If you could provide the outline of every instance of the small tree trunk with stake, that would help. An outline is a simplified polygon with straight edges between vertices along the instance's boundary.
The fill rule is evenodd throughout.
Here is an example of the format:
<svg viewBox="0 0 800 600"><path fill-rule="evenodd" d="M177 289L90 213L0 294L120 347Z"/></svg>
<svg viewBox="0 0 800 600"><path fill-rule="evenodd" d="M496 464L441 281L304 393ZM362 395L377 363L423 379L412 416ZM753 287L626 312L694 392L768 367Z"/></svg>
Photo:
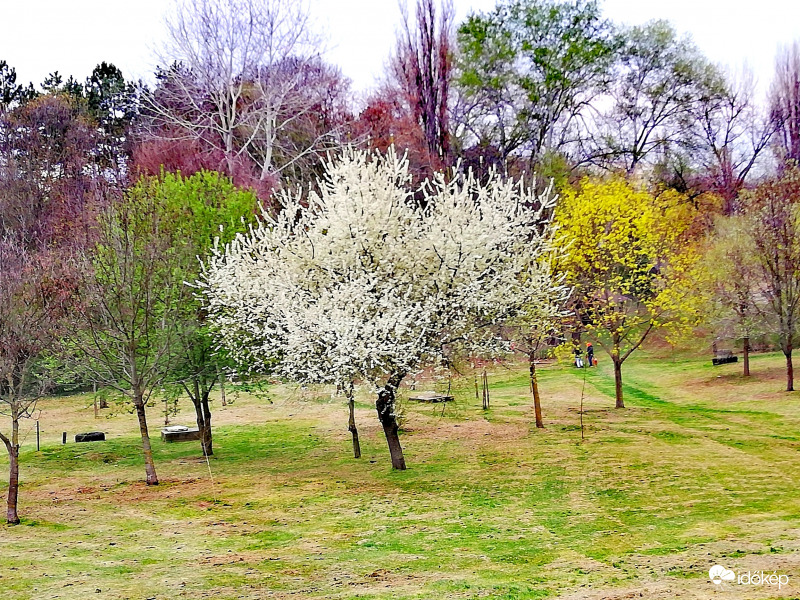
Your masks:
<svg viewBox="0 0 800 600"><path fill-rule="evenodd" d="M580 404L580 409L579 411L580 419L581 441L584 441L585 437L584 420L584 402L586 379L586 370L584 370L584 375L582 387L581 391Z"/></svg>
<svg viewBox="0 0 800 600"><path fill-rule="evenodd" d="M487 373L485 368L482 375L483 385L483 409L488 410L490 406L490 398L488 382L488 378Z"/></svg>
<svg viewBox="0 0 800 600"><path fill-rule="evenodd" d="M615 408L625 408L623 397L623 392L621 368L622 362L618 356L612 356L612 361L614 366L615 388L615 393L616 401Z"/></svg>
<svg viewBox="0 0 800 600"><path fill-rule="evenodd" d="M205 391L202 396L200 405L200 409L203 415L204 428L201 431L201 444L203 455L207 457L213 455L212 418L209 403L209 392Z"/></svg>
<svg viewBox="0 0 800 600"><path fill-rule="evenodd" d="M7 505L7 523L12 524L19 524L20 520L17 511L19 487L19 445L9 448L9 483Z"/></svg>
<svg viewBox="0 0 800 600"><path fill-rule="evenodd" d="M99 399L99 408L102 409L106 409L108 408L108 404L106 399L105 396L104 396ZM93 390L93 394L97 395L97 383L93 382L92 386ZM95 401L97 404L97 399L95 396Z"/></svg>
<svg viewBox="0 0 800 600"><path fill-rule="evenodd" d="M158 485L159 481L156 473L146 418L144 398L141 392L137 391L134 398L134 404L138 419L142 443L146 474L146 485Z"/></svg>
<svg viewBox="0 0 800 600"><path fill-rule="evenodd" d="M108 401L104 395L100 400L100 408L108 408ZM95 394L95 400L93 401L97 402L97 383L96 381L92 383L92 393Z"/></svg>
<svg viewBox="0 0 800 600"><path fill-rule="evenodd" d="M220 388L221 404L223 406L227 406L226 396L225 379L224 375L218 364L216 367L217 372L217 376Z"/></svg>
<svg viewBox="0 0 800 600"><path fill-rule="evenodd" d="M184 388L193 404L196 414L196 421L200 435L201 447L204 456L208 457L213 455L213 442L211 426L211 413L209 403L210 387L206 385L201 386L200 382L197 378L193 378L191 389L184 383Z"/></svg>
<svg viewBox="0 0 800 600"><path fill-rule="evenodd" d="M12 524L19 524L20 522L17 511L19 487L19 415L16 409L12 406L11 414L12 418L12 429L10 439L0 433L0 438L5 444L9 457L9 480L7 502L7 523Z"/></svg>
<svg viewBox="0 0 800 600"><path fill-rule="evenodd" d="M620 346L621 342L621 336L616 330L612 336L612 346L610 354L614 368L615 386L616 408L624 408L623 389L621 368L625 357L621 357L621 350Z"/></svg>
<svg viewBox="0 0 800 600"><path fill-rule="evenodd" d="M348 430L352 433L352 439L354 458L359 459L361 455L360 445L357 427L356 426L354 410L354 387L352 382L350 382L347 391L349 410Z"/></svg>
<svg viewBox="0 0 800 600"><path fill-rule="evenodd" d="M535 423L537 428L544 428L541 407L536 368L535 361L535 349L529 353L529 364L530 384L533 396L535 417Z"/></svg>
<svg viewBox="0 0 800 600"><path fill-rule="evenodd" d="M743 376L750 376L750 339L748 335L743 338Z"/></svg>

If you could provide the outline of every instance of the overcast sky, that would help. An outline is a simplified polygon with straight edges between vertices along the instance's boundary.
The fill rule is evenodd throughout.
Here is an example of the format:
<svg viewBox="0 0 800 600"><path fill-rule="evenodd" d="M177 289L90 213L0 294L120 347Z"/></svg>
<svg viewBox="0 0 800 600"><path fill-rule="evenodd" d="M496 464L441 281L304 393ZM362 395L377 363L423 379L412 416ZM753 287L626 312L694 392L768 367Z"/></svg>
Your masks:
<svg viewBox="0 0 800 600"><path fill-rule="evenodd" d="M49 72L56 71L83 80L96 64L104 60L113 62L130 78L148 77L156 63L153 50L164 36L163 17L170 0L0 0L0 58L16 68L20 81L40 83ZM763 91L771 79L774 57L778 47L800 37L800 0L601 0L605 15L618 22L635 24L658 18L670 19L680 32L689 33L701 49L711 60L738 70L746 62L754 72ZM309 0L318 25L327 32L330 49L326 57L341 68L359 90L369 88L380 73L393 44L394 34L400 16L397 0ZM496 0L454 0L459 21L472 11L488 11Z"/></svg>

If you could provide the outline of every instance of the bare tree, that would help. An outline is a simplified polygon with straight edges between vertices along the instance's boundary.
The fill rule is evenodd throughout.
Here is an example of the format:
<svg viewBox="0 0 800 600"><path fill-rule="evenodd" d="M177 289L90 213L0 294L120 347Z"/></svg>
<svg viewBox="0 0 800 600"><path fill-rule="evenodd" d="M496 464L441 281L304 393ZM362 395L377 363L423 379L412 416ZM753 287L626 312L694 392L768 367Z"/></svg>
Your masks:
<svg viewBox="0 0 800 600"><path fill-rule="evenodd" d="M800 164L800 41L795 41L792 45L785 48L779 53L776 62L776 71L770 92L770 102L771 116L777 131L776 141L779 158L786 162L791 161Z"/></svg>
<svg viewBox="0 0 800 600"><path fill-rule="evenodd" d="M626 31L618 69L609 93L608 102L599 101L584 112L588 130L581 135L580 161L610 170L632 173L650 157L664 154L686 137L692 122L691 109L700 96L718 81L716 70L687 38L679 38L673 27L665 21L655 21L641 26L633 27ZM601 109L606 103L609 109Z"/></svg>
<svg viewBox="0 0 800 600"><path fill-rule="evenodd" d="M798 322L800 318L800 170L794 166L787 169L781 178L763 183L752 192L744 194L745 214L745 229L750 235L749 243L753 251L753 257L761 284L759 292L765 299L766 306L776 325L780 345L786 359L787 391L794 391L792 353L797 341Z"/></svg>
<svg viewBox="0 0 800 600"><path fill-rule="evenodd" d="M156 134L169 137L201 140L223 154L224 164L219 167L231 176L244 162L252 167L260 181L273 177L320 143L320 139L309 140L302 148L283 148L281 133L314 110L314 104L308 102L306 67L318 57L320 41L311 31L309 13L305 2L293 0L182 0L167 23L169 38L161 59L172 66L159 71L159 85L145 100Z"/></svg>
<svg viewBox="0 0 800 600"><path fill-rule="evenodd" d="M53 351L61 332L67 307L73 298L76 279L64 257L85 243L90 211L88 206L98 173L94 160L99 149L97 136L80 111L80 105L64 95L46 95L30 99L23 89L8 106L0 107L0 414L10 417L11 429L0 436L9 454L10 471L7 520L18 523L17 506L19 476L20 422L32 414L38 397L47 389L49 366L58 360Z"/></svg>
<svg viewBox="0 0 800 600"><path fill-rule="evenodd" d="M768 146L775 128L772 120L762 115L753 97L755 86L752 73L745 71L738 80L729 77L721 80L716 89L702 95L692 107L695 123L688 142L693 155L699 157L701 171L706 179L703 187L719 194L724 200L724 214L730 214L738 210L737 197L755 168L763 152Z"/></svg>
<svg viewBox="0 0 800 600"><path fill-rule="evenodd" d="M60 328L66 299L70 295L68 289L59 285L64 281L58 274L57 263L47 253L29 251L16 241L0 240L0 414L10 418L10 431L6 434L0 430L0 439L5 445L9 458L9 480L7 502L7 523L20 523L17 511L19 482L20 422L33 414L37 400L45 389L47 380L42 365L42 359L53 347Z"/></svg>
<svg viewBox="0 0 800 600"><path fill-rule="evenodd" d="M339 68L316 56L310 60L290 59L278 66L285 80L293 79L297 90L292 102L287 104L279 115L278 122L283 124L274 139L256 143L256 151L265 154L272 143L272 159L284 185L315 185L317 178L323 176L322 163L330 151L340 149L345 143L345 127L352 119L350 103L350 80L344 76Z"/></svg>
<svg viewBox="0 0 800 600"><path fill-rule="evenodd" d="M390 63L391 77L402 93L402 98L415 122L421 127L432 168L439 168L452 164L449 113L450 85L452 76L453 28L454 12L452 0L442 0L441 7L437 12L436 0L417 0L414 22L410 18L407 6L401 5L403 21L398 37L395 53Z"/></svg>

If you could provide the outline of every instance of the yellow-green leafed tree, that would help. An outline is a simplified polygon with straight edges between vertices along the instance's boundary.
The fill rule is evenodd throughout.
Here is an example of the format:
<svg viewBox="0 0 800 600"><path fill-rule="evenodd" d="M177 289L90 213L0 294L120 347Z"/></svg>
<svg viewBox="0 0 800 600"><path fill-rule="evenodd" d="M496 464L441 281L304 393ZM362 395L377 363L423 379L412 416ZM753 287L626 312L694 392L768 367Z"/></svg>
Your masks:
<svg viewBox="0 0 800 600"><path fill-rule="evenodd" d="M567 284L573 286L572 302L576 315L587 331L609 355L614 366L617 408L624 408L621 365L655 329L668 328L672 334L690 330L697 322L702 302L694 291L699 272L698 255L691 238L694 209L678 193L670 191L655 197L642 188L636 187L621 179L602 181L584 180L578 190L565 191L556 212L563 254L557 260L558 268L566 273Z"/></svg>

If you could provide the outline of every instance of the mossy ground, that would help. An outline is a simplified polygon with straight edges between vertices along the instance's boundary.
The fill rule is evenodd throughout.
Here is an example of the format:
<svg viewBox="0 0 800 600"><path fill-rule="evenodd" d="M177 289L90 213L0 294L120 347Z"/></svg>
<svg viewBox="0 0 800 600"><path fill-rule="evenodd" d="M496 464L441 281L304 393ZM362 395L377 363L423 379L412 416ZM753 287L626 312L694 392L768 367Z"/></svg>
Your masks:
<svg viewBox="0 0 800 600"><path fill-rule="evenodd" d="M145 487L134 416L118 409L95 420L89 396L49 399L41 403L42 451L36 452L32 423L26 423L22 455L21 526L0 526L0 586L4 600L58 598L248 598L588 598L796 598L800 590L800 393L783 393L783 358L775 354L755 356L751 379L740 377L740 365L710 366L710 360L639 353L624 365L626 410L613 409L613 377L607 361L587 372L554 364L540 369L546 430L534 429L525 366L495 368L491 374L491 409L485 413L476 400L472 375L454 380L455 403L445 406L403 402L407 472L391 472L386 445L367 395L361 396L357 414L364 458L352 459L345 403L325 390L273 386L268 401L243 394L228 408L215 403L215 455L207 466L196 443L164 444L158 439L159 405L148 410L161 486ZM715 586L708 581L708 567L718 563L732 569L784 573L791 577L790 586ZM97 429L108 432L106 443L73 444L73 433ZM192 413L187 402L173 422L192 424ZM584 390L584 441L581 437L579 406ZM66 447L60 444L64 429L71 438Z"/></svg>

